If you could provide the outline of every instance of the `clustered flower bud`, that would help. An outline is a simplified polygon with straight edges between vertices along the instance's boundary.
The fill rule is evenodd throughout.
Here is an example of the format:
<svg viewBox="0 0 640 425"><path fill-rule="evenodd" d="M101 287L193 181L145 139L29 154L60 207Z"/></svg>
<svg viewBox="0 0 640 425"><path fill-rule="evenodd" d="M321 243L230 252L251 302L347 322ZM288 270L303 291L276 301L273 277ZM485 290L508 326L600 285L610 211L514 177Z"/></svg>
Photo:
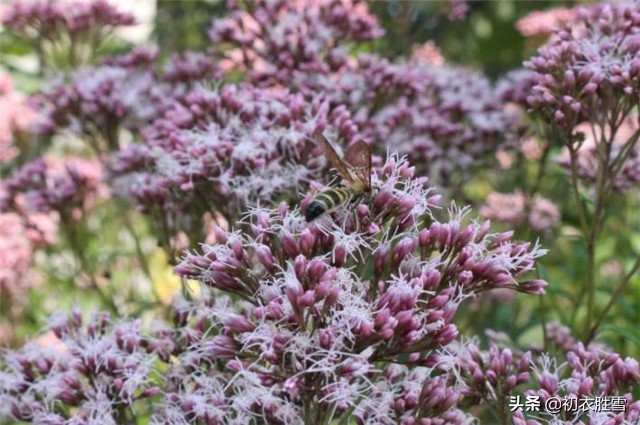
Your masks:
<svg viewBox="0 0 640 425"><path fill-rule="evenodd" d="M308 225L299 209L289 210L284 203L277 210L254 209L245 220L246 231L216 229L217 244L203 244L199 253L188 253L175 268L177 274L221 293L233 294L243 301L240 313L219 295L207 315L210 321L209 336L180 352L181 364L209 364L214 359L225 359L225 366L207 369L211 385L201 389L202 375L193 376L194 384L166 395L184 415L193 415L193 421L214 417L213 422L223 422L232 415L248 416L263 411L274 422L300 417L304 400L320 412L332 406L334 419L348 412L363 421L392 416L408 423L418 423L425 418L462 423L468 418L454 408L462 393L446 378L432 373L437 350L452 343L459 334L452 320L460 303L466 298L493 288L509 288L537 294L544 292L545 281L528 281L522 276L533 269L535 259L545 252L536 246L512 241L512 233L488 235L488 223L464 223L465 212L452 207L441 222L434 217L437 197L431 195L406 161L391 157L372 178L377 189L371 200L352 208L342 207ZM232 377L233 396L225 397L219 385ZM216 406L203 410L196 407L208 399ZM394 363L404 364L411 369L397 369Z"/></svg>
<svg viewBox="0 0 640 425"><path fill-rule="evenodd" d="M62 220L80 220L101 194L101 169L95 161L78 158L68 158L63 161L57 161L50 159L39 159L25 165L21 168L8 179L2 182L2 193L0 193L0 211L10 211L29 214L34 213L48 214L53 212L58 213Z"/></svg>
<svg viewBox="0 0 640 425"><path fill-rule="evenodd" d="M381 37L385 33L378 25L376 17L369 12L366 3L355 0L325 0L291 1L286 0L266 1L249 1L242 8L240 3L228 2L231 13L228 17L214 20L209 35L222 57L222 67L243 70L249 73L249 80L256 84L289 84L296 73L328 74L339 69L348 61L347 48L350 43L360 43Z"/></svg>
<svg viewBox="0 0 640 425"><path fill-rule="evenodd" d="M154 72L145 61L134 60L132 56L135 52L110 65L84 68L74 72L68 85L61 81L54 81L35 98L40 120L36 124L37 130L40 134L51 135L68 130L86 140L94 150L99 153L118 150L120 143L120 130L125 129L136 132L156 118L163 110L163 106L169 92L165 87L158 83Z"/></svg>
<svg viewBox="0 0 640 425"><path fill-rule="evenodd" d="M55 341L44 346L32 341L18 350L2 354L0 361L0 417L10 416L17 420L35 423L92 423L115 424L124 422L129 409L148 406L137 402L157 394L159 389L154 383L154 356L146 353L145 338L140 334L140 321L112 323L107 313L97 313L84 328L79 312L68 315L58 315L50 320L50 329L57 338L49 338Z"/></svg>
<svg viewBox="0 0 640 425"><path fill-rule="evenodd" d="M372 55L360 55L356 64L341 72L335 82L329 79L312 81L308 79L295 82L304 92L306 85L332 94L332 104L345 106L362 132L365 140L371 140L375 150L378 142L381 153L388 148L408 156L420 174L430 176L432 184L450 187L461 183L475 168L495 162L495 151L513 143L518 133L518 114L508 110L487 79L479 74L463 68L430 64L418 58L402 63L390 63L386 60Z"/></svg>
<svg viewBox="0 0 640 425"><path fill-rule="evenodd" d="M454 379L461 388L458 403L470 402L475 405L485 402L510 412L500 413L501 417L510 417L517 425L538 425L563 421L568 408L558 412L545 411L542 407L547 400L552 397L576 401L576 408L571 411L573 420L591 424L627 424L636 423L640 417L640 402L634 401L632 391L640 382L640 368L637 361L631 358L623 359L617 354L595 345L587 348L572 337L568 329L554 322L547 329L550 340L558 349L554 358L539 349L523 352L517 349L501 348L492 342L488 351L482 351L476 340L451 344L432 358L436 367ZM578 407L580 402L588 398L622 396L625 407L624 411L599 408L593 403L590 408ZM509 409L518 398L523 404L526 397L540 402L541 409L531 412L523 408Z"/></svg>
<svg viewBox="0 0 640 425"><path fill-rule="evenodd" d="M578 9L576 18L570 21L538 51L538 55L525 62L525 67L535 71L533 93L527 98L532 109L541 110L560 127L569 131L577 123L587 120L601 120L601 111L614 112L613 104L621 103L632 110L640 101L640 44L637 37L637 29L640 25L640 10L635 2L623 3L605 3Z"/></svg>
<svg viewBox="0 0 640 425"><path fill-rule="evenodd" d="M165 113L143 131L144 144L131 146L119 153L111 166L113 177L121 182L115 184L123 189L123 194L134 199L142 211L155 214L159 220L168 220L165 229L172 236L181 231L194 238L191 243L200 240L204 230L202 222L204 214L221 214L228 221L236 221L245 206L270 202L276 197L306 188L309 180L320 177L327 165L321 147L312 138L317 131L339 136L335 140L347 144L355 139L355 129L348 115L339 111L329 112L328 103L321 98L309 103L299 94L261 89L245 85L228 84L214 90L202 87L194 89L182 97L173 99Z"/></svg>

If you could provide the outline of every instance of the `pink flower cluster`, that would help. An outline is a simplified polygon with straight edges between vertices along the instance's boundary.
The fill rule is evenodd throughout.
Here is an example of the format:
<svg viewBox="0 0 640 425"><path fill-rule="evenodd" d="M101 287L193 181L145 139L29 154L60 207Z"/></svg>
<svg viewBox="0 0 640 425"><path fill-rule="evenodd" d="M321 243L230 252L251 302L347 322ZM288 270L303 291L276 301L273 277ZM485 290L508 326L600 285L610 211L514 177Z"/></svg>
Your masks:
<svg viewBox="0 0 640 425"><path fill-rule="evenodd" d="M470 417L454 408L463 393L448 378L433 372L438 350L454 341L459 333L452 321L461 302L474 294L497 288L509 288L532 294L544 294L545 281L523 279L543 252L539 247L513 241L511 232L490 236L488 223L464 223L465 212L452 207L443 222L433 218L436 199L406 161L391 157L372 178L379 189L370 202L339 210L308 226L301 211L282 204L275 211L256 209L244 220L247 231L215 229L216 244L203 244L200 253L188 254L174 270L180 275L243 300L240 311L221 295L205 311L210 323L202 339L202 319L197 320L196 340L180 353L177 372L191 384L179 386L165 396L172 402L166 408L165 417L179 418L223 424L234 416L246 419L258 414L275 423L302 423L306 411L337 421L346 415L371 423L468 423ZM183 368L200 373L183 374ZM210 363L214 359L224 359L225 363ZM304 210L310 198L301 203Z"/></svg>
<svg viewBox="0 0 640 425"><path fill-rule="evenodd" d="M15 90L11 77L7 74L0 72L0 112L0 149L0 165L6 164L20 153L20 144L19 140L22 133L26 132L35 117L34 111L28 106L27 97L23 94Z"/></svg>
<svg viewBox="0 0 640 425"><path fill-rule="evenodd" d="M159 388L153 384L157 372L154 367L155 356L148 354L145 348L146 338L140 333L140 321L113 323L107 314L98 312L84 328L79 312L68 315L59 315L51 319L49 326L58 338L55 346L41 346L35 342L29 343L20 349L2 355L0 374L0 417L12 417L17 420L43 424L83 423L90 424L116 424L126 422L136 408L144 405L140 402L158 393ZM74 406L70 410L64 406Z"/></svg>
<svg viewBox="0 0 640 425"><path fill-rule="evenodd" d="M216 89L196 88L179 99L174 99L164 115L143 131L144 144L131 146L119 154L111 166L117 187L122 187L125 195L133 197L142 211L156 213L158 220L167 220L162 227L172 235L179 231L184 231L200 240L203 230L202 215L217 213L232 221L238 218L245 205L268 202L281 195L304 189L312 178L318 178L327 165L320 147L312 139L313 133L326 131L340 137L335 139L348 143L355 139L355 127L344 110L329 112L328 103L320 99L308 103L300 94L295 95L283 90L267 90L244 85L229 84Z"/></svg>
<svg viewBox="0 0 640 425"><path fill-rule="evenodd" d="M577 18L558 31L548 43L539 49L538 55L525 62L525 66L535 71L535 85L528 101L532 108L541 110L563 129L570 131L575 124L585 120L600 120L601 111L614 111L612 104L620 104L622 114L638 105L640 101L640 8L636 2L623 3L605 3L579 9Z"/></svg>
<svg viewBox="0 0 640 425"><path fill-rule="evenodd" d="M163 102L166 97L166 90L157 83L153 70L145 66L132 66L128 63L125 65L106 65L81 69L73 74L71 82L68 86L61 81L53 83L43 91L38 100L38 106L40 121L37 125L41 134L52 134L67 130L77 134L88 140L94 150L101 152L117 149L120 139L119 129L124 128L136 132L162 112Z"/></svg>
<svg viewBox="0 0 640 425"><path fill-rule="evenodd" d="M106 0L81 1L77 0L65 1L34 0L24 1L17 0L4 7L1 21L4 26L18 33L22 36L32 40L41 39L53 40L64 33L72 40L80 41L89 34L98 31L112 31L115 27L136 25L135 17L128 13L120 12Z"/></svg>
<svg viewBox="0 0 640 425"><path fill-rule="evenodd" d="M430 176L432 184L441 184L446 187L457 184L472 172L475 168L495 161L495 151L513 141L517 133L517 114L506 109L487 79L480 74L461 68L431 65L418 58L408 62L393 64L384 59L369 55L363 55L358 58L358 63L340 75L335 83L329 79L320 82L323 91L332 92L332 102L346 106L367 140L371 140L375 149L377 143L384 143L380 150L388 148L408 156L421 174Z"/></svg>
<svg viewBox="0 0 640 425"><path fill-rule="evenodd" d="M33 285L33 276L29 276L29 268L33 259L33 247L27 236L22 220L17 214L9 213L0 213L0 292L3 297L11 298L14 303L22 305L16 298L20 298L24 293L26 288ZM4 339L0 335L0 342Z"/></svg>
<svg viewBox="0 0 640 425"><path fill-rule="evenodd" d="M625 402L625 412L607 411L593 406L591 410L575 410L572 414L572 422L590 424L636 424L640 418L640 402L634 401L632 391L640 382L640 368L637 361L631 358L622 359L619 355L600 348L592 347L586 348L572 337L566 328L553 323L554 330L549 334L550 342L558 346L551 348L558 351L555 358L537 350L524 352L507 348L501 349L493 342L488 351L481 350L475 340L464 343L450 344L437 358L437 368L454 377L463 388L461 392L461 402L470 402L474 404L487 403L496 407L497 420L508 418L518 425L536 425L552 423L565 423L568 408L560 412L529 412L524 407L510 411L511 397L519 397L522 404L527 396L540 401L542 407L549 397L575 399L614 396L622 396Z"/></svg>
<svg viewBox="0 0 640 425"><path fill-rule="evenodd" d="M521 34L526 37L541 36L545 37L550 35L565 24L575 19L577 12L575 8L557 7L539 11L532 11L516 22L516 27Z"/></svg>
<svg viewBox="0 0 640 425"><path fill-rule="evenodd" d="M334 72L344 66L349 59L347 48L350 43L359 43L375 39L384 34L376 19L368 10L366 3L355 0L281 0L269 1L262 0L243 3L244 8L235 2L229 2L230 16L215 20L209 33L217 51L223 58L223 67L248 71L249 81L256 84L265 82L270 85L276 83L288 85L296 73L324 74Z"/></svg>
<svg viewBox="0 0 640 425"><path fill-rule="evenodd" d="M94 161L78 158L68 158L62 161L39 159L23 166L12 176L2 183L3 192L0 198L0 211L11 211L23 214L39 213L46 214L57 212L63 220L80 220L87 210L100 197L101 167Z"/></svg>
<svg viewBox="0 0 640 425"><path fill-rule="evenodd" d="M551 201L540 196L535 196L532 200L521 190L517 190L513 193L506 194L504 193L492 192L487 197L485 205L481 208L480 213L484 218L493 220L513 226L529 225L535 232L543 232L549 234L555 227L559 225L561 217L560 212L555 204Z"/></svg>
<svg viewBox="0 0 640 425"><path fill-rule="evenodd" d="M89 142L95 152L113 152L121 147L121 129L129 130L134 138L139 138L141 130L163 114L175 97L182 97L192 88L202 82L220 79L221 73L215 62L206 56L195 51L173 56L162 73L158 71L155 64L158 51L156 47L136 47L125 55L103 59L100 66L83 68L73 73L69 85L60 80L50 83L36 99L39 113L38 132L49 135L69 130Z"/></svg>

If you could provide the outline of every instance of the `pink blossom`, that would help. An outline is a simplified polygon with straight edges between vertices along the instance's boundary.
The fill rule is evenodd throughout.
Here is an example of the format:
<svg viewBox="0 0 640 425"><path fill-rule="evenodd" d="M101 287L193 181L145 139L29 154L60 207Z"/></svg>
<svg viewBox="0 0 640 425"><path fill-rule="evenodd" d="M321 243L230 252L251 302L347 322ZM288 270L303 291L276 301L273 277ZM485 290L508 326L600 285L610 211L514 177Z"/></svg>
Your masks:
<svg viewBox="0 0 640 425"><path fill-rule="evenodd" d="M425 63L430 65L439 66L443 65L445 61L440 50L433 41L428 41L421 45L413 46L411 55L411 59L416 62L420 62Z"/></svg>
<svg viewBox="0 0 640 425"><path fill-rule="evenodd" d="M313 81L319 88L332 94L332 101L337 105L345 105L366 139L371 141L374 148L384 141L384 146L379 146L381 153L388 148L406 154L421 174L428 175L435 185L454 186L476 167L493 162L495 150L510 143L516 134L517 114L506 110L487 80L478 74L462 68L430 65L420 61L412 61L405 63L390 63L384 59L369 55L360 55L357 64L340 74L335 81ZM310 82L300 81L303 86Z"/></svg>
<svg viewBox="0 0 640 425"><path fill-rule="evenodd" d="M372 175L377 194L357 206L340 208L307 225L303 212L311 197L305 197L300 208L290 209L283 203L276 210L253 209L244 220L246 231L216 229L217 244L203 244L198 252L187 253L174 271L181 276L244 300L241 311L230 309L230 301L220 295L204 305L216 336L205 338L200 326L192 334L197 340L192 346L181 344L172 351L195 370L215 359L225 359L226 366L219 368L207 386L199 384L203 378L198 373L187 378L194 384L175 389L166 395L171 402L160 414L178 418L179 414L202 420L210 416L223 423L229 416L246 418L259 413L274 421L299 422L304 408L312 393L319 397L313 408L331 408L331 417L337 420L347 413L362 422L391 423L385 419L395 415L407 423L423 419L451 423L469 423L470 417L455 408L464 395L451 376L434 373L438 350L451 344L459 335L453 319L461 302L471 295L500 287L541 294L547 282L527 280L524 276L543 252L539 247L512 241L512 232L489 236L489 224L464 220L465 211L452 206L441 222L431 214L437 200L408 163L393 156ZM232 396L223 395L221 384L229 381Z"/></svg>
<svg viewBox="0 0 640 425"><path fill-rule="evenodd" d="M41 69L46 72L69 70L80 65L91 63L105 41L118 27L135 25L136 21L132 14L120 12L106 0L79 1L15 0L2 9L1 23L8 29L30 44L37 51Z"/></svg>
<svg viewBox="0 0 640 425"><path fill-rule="evenodd" d="M25 229L22 221L18 215L11 213L2 213L0 216L0 292L13 298L19 295L24 295L25 290L29 287L33 285L33 276L29 276L29 267L33 259L34 252L34 248L25 233Z"/></svg>
<svg viewBox="0 0 640 425"><path fill-rule="evenodd" d="M607 166L612 170L620 155L624 153L626 160L621 164L621 168L612 184L614 189L620 192L625 193L636 187L640 181L640 143L635 142L631 144L634 133L640 132L640 125L637 112L627 118L617 130L611 145L611 154ZM598 145L603 138L611 138L610 128L605 128L604 132L591 124L585 122L575 127L575 133L580 133L584 136L584 140L577 150L577 173L579 178L588 185L592 185L596 180L599 164ZM565 147L557 159L560 164L568 170L570 169L570 156L568 151Z"/></svg>
<svg viewBox="0 0 640 425"><path fill-rule="evenodd" d="M640 12L637 3L605 3L578 9L576 17L563 28L556 31L556 36L539 49L538 55L525 62L525 67L535 71L533 93L527 98L532 109L541 110L565 131L569 131L575 122L592 119L597 122L600 111L613 111L615 103L626 101L630 105L637 105L640 98L640 45L637 41L640 24ZM611 89L612 96L604 95Z"/></svg>
<svg viewBox="0 0 640 425"><path fill-rule="evenodd" d="M14 420L30 421L36 423L52 423L71 422L115 424L119 422L118 406L138 406L140 401L157 394L158 390L152 383L153 363L156 357L145 352L139 321L112 323L105 313L96 314L87 326L83 329L81 316L77 313L67 316L57 315L51 319L51 328L60 341L53 347L43 347L31 342L17 351L3 353L0 389L0 398L3 402L0 411L0 417L12 416ZM75 406L71 413L64 406Z"/></svg>
<svg viewBox="0 0 640 425"><path fill-rule="evenodd" d="M577 15L577 11L575 8L555 7L546 10L538 11L532 11L516 22L516 27L520 33L526 37L539 36L547 36L559 29L566 23L574 19Z"/></svg>
<svg viewBox="0 0 640 425"><path fill-rule="evenodd" d="M26 96L14 89L11 77L7 74L0 72L0 112L0 149L0 164L5 164L15 157L20 153L20 134L26 131L35 118L35 113L28 105Z"/></svg>
<svg viewBox="0 0 640 425"><path fill-rule="evenodd" d="M277 83L288 85L294 73L326 73L333 72L342 67L347 59L346 50L349 45L374 39L384 35L376 19L368 10L366 3L352 0L321 0L299 1L276 0L251 2L244 9L234 2L230 2L231 15L214 21L209 35L219 53L224 57L222 67L231 67L248 72L250 81L254 83Z"/></svg>
<svg viewBox="0 0 640 425"><path fill-rule="evenodd" d="M147 67L145 61L132 63L130 58L124 58L120 61L112 61L120 65L106 65L81 69L73 73L71 84L67 85L60 81L53 81L46 87L38 98L38 109L41 117L37 125L39 132L43 134L54 134L69 130L88 140L94 150L100 152L116 150L120 143L119 129L123 128L136 132L157 117L170 93L167 87L158 84L153 69Z"/></svg>
<svg viewBox="0 0 640 425"><path fill-rule="evenodd" d="M313 177L320 176L328 165L320 148L312 139L313 133L325 130L338 136L337 141L346 144L354 140L356 133L348 113L338 110L330 114L328 102L320 97L307 103L302 95L280 90L258 89L250 86L229 84L216 89L196 88L180 98L176 98L165 113L143 131L144 144L131 146L120 153L111 166L119 193L133 197L142 210L153 214L159 221L171 217L166 228L172 235L182 229L190 236L203 234L203 216L214 217L214 212L231 221L236 220L244 205L264 204L281 195L303 189Z"/></svg>
<svg viewBox="0 0 640 425"><path fill-rule="evenodd" d="M534 231L548 233L560 223L560 213L557 206L551 201L538 195L531 199L521 190L516 190L514 193L506 194L495 192L490 193L487 197L486 204L481 208L480 212L483 217L513 226L528 224Z"/></svg>
<svg viewBox="0 0 640 425"><path fill-rule="evenodd" d="M101 168L96 162L80 158L68 158L63 161L57 161L50 159L40 159L24 165L10 178L4 181L2 185L4 192L0 198L0 208L5 211L11 211L28 214L37 213L47 214L53 212L58 213L62 219L78 220L89 210L99 197L104 195L104 189L100 187L101 175Z"/></svg>

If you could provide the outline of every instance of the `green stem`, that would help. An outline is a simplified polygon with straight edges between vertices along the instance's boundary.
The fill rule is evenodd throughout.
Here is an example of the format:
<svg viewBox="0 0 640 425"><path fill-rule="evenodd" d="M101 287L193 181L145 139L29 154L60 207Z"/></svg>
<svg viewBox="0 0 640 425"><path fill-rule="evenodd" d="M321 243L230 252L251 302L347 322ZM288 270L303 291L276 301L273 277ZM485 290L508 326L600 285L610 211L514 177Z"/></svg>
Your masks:
<svg viewBox="0 0 640 425"><path fill-rule="evenodd" d="M119 316L118 307L112 298L99 286L85 253L85 251L81 244L77 230L80 223L76 223L66 214L60 214L62 226L72 252L78 261L82 271L88 278L92 289L96 291L102 300L115 315Z"/></svg>
<svg viewBox="0 0 640 425"><path fill-rule="evenodd" d="M631 279L640 268L640 254L636 260L636 261L628 273L624 277L618 286L615 292L609 301L609 302L601 314L597 319L589 331L585 343L587 346L593 339L598 329L601 325L604 319L607 315L622 293L624 292L631 281Z"/></svg>

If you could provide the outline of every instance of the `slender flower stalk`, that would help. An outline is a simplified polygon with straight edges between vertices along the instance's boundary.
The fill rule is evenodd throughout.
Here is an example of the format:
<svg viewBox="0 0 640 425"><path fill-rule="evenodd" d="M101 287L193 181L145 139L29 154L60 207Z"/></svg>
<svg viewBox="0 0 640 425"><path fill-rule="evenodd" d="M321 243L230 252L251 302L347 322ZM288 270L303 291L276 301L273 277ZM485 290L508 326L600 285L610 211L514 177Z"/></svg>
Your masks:
<svg viewBox="0 0 640 425"><path fill-rule="evenodd" d="M5 6L1 18L2 24L8 29L16 33L24 40L28 41L37 53L41 73L51 74L57 71L70 71L74 68L92 63L101 47L117 28L137 24L133 14L120 12L106 0L77 1L41 0L22 1L16 0Z"/></svg>

